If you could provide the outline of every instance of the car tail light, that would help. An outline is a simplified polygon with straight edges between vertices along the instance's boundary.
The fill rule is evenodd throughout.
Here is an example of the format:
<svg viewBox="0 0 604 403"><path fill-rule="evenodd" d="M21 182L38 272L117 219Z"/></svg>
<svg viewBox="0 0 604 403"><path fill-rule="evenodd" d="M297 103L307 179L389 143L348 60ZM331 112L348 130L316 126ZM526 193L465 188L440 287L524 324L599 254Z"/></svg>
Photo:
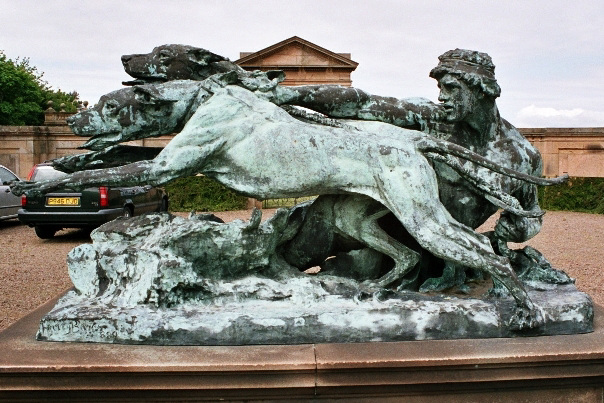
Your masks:
<svg viewBox="0 0 604 403"><path fill-rule="evenodd" d="M32 178L34 173L36 169L36 165L34 165L30 170L28 174L26 179L27 181L31 181L31 177Z"/></svg>
<svg viewBox="0 0 604 403"><path fill-rule="evenodd" d="M27 203L27 196L24 194L22 194L21 197L21 207L25 207Z"/></svg>
<svg viewBox="0 0 604 403"><path fill-rule="evenodd" d="M100 201L100 206L103 207L107 207L109 206L109 202L108 187L104 186L100 186L102 187L99 187Z"/></svg>

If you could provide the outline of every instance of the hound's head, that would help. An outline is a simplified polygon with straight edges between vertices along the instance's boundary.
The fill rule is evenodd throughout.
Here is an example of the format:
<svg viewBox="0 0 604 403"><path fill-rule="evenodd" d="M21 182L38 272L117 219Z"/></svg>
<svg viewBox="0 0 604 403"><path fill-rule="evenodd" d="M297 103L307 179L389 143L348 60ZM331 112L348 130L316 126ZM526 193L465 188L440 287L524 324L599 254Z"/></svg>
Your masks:
<svg viewBox="0 0 604 403"><path fill-rule="evenodd" d="M164 45L154 48L152 52L144 54L123 55L122 62L126 72L137 80L130 82L124 82L128 85L186 79L195 80L203 80L214 74L237 70L242 70L241 68L228 60L228 59L204 49L185 45L176 45Z"/></svg>
<svg viewBox="0 0 604 403"><path fill-rule="evenodd" d="M99 150L115 144L147 137L152 137L179 132L185 124L185 119L195 99L199 96L210 95L201 87L201 83L188 80L182 80L159 84L151 84L129 87L115 91L101 97L99 102L94 107L79 113L69 118L67 122L76 135L93 137L81 147L93 150Z"/></svg>

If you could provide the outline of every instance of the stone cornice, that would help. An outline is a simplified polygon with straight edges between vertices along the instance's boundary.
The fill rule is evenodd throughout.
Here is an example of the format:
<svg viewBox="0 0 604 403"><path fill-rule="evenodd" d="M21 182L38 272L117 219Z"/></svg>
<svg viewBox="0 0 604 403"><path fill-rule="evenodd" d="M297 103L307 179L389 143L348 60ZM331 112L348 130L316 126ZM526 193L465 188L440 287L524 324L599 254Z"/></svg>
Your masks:
<svg viewBox="0 0 604 403"><path fill-rule="evenodd" d="M358 63L350 59L350 54L342 54L333 52L296 36L294 36L285 40L253 53L244 53L244 56L234 62L237 64L247 67L254 66L256 60L262 59L279 51L293 44L298 44L309 48L337 62L337 64L327 66L321 65L316 66L310 65L303 67L332 67L347 68L353 71L358 65ZM287 67L285 66L275 66L275 68L280 67ZM262 65L262 67L267 67L266 65ZM294 66L298 68L302 66Z"/></svg>

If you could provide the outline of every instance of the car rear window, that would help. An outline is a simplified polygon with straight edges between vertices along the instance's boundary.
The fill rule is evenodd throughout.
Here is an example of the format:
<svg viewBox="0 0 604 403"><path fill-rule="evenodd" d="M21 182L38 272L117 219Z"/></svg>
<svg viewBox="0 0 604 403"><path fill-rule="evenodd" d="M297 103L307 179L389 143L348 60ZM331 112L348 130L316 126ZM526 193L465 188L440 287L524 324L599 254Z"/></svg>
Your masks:
<svg viewBox="0 0 604 403"><path fill-rule="evenodd" d="M55 169L50 166L41 166L36 169L31 178L31 181L38 181L56 179L66 176L67 174L63 172L59 171Z"/></svg>

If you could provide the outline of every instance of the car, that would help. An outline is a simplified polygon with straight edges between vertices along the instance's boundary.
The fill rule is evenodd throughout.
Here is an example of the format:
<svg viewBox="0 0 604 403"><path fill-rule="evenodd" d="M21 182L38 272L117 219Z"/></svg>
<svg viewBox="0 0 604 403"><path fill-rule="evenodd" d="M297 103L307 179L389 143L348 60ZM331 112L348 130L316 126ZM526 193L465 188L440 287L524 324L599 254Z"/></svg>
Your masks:
<svg viewBox="0 0 604 403"><path fill-rule="evenodd" d="M150 185L141 185L132 187L115 187L103 186L87 188L82 191L75 191L67 187L63 189L38 196L21 195L21 207L18 211L18 220L34 228L37 236L43 239L51 239L58 230L65 228L86 228L91 230L118 217L129 217L149 212L168 211L168 197L163 188L154 187ZM56 170L51 163L43 163L34 166L26 179L33 182L64 177L66 173Z"/></svg>
<svg viewBox="0 0 604 403"><path fill-rule="evenodd" d="M20 181L20 178L5 166L0 165L0 220L4 220L16 218L18 217L18 211L21 206L21 198L12 194L9 186L11 182Z"/></svg>

